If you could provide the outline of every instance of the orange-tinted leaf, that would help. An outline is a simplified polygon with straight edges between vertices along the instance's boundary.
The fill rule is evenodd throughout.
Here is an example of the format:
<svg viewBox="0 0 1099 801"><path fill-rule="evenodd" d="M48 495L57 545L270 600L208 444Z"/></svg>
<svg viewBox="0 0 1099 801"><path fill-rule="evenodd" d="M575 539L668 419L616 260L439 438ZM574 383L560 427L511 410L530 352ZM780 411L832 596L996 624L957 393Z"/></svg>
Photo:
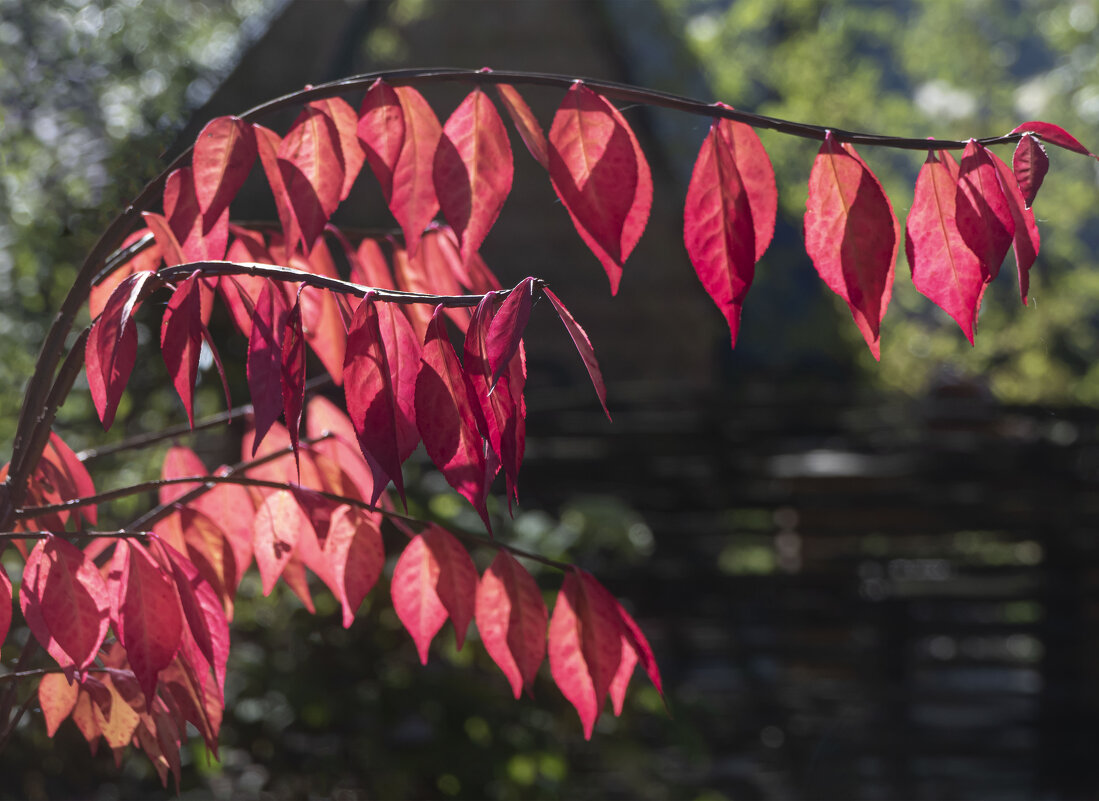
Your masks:
<svg viewBox="0 0 1099 801"><path fill-rule="evenodd" d="M611 416L606 404L606 391L600 368L596 359L592 345L586 333L564 305L549 288L543 287L543 293L550 301L569 334L587 370L601 404L609 420Z"/></svg>
<svg viewBox="0 0 1099 801"><path fill-rule="evenodd" d="M254 549L256 561L261 575L264 595L269 595L280 575L290 560L299 538L305 530L312 531L311 523L289 491L278 490L267 497L257 511L254 522Z"/></svg>
<svg viewBox="0 0 1099 801"><path fill-rule="evenodd" d="M193 393L197 374L203 334L199 274L194 272L177 287L168 303L163 319L161 330L161 348L163 357L174 386L181 399L190 425L194 425L193 404Z"/></svg>
<svg viewBox="0 0 1099 801"><path fill-rule="evenodd" d="M995 278L1013 240L1015 224L994 163L987 148L971 139L964 150L959 169L956 193L955 219L963 240L980 260L985 284Z"/></svg>
<svg viewBox="0 0 1099 801"><path fill-rule="evenodd" d="M804 232L807 251L817 271L828 287L847 302L857 325L875 358L880 359L880 324L890 301L899 237L899 226L889 202L877 179L849 143L839 143L829 131L815 160L810 177Z"/></svg>
<svg viewBox="0 0 1099 801"><path fill-rule="evenodd" d="M62 673L47 673L41 678L37 693L40 705L47 727L47 734L51 739L55 734L60 724L73 712L79 693L79 684L74 681L70 682Z"/></svg>
<svg viewBox="0 0 1099 801"><path fill-rule="evenodd" d="M980 260L966 244L955 221L956 180L949 166L930 152L917 178L914 201L906 222L906 253L916 289L949 314L961 327L968 340L972 345L978 308L986 282Z"/></svg>
<svg viewBox="0 0 1099 801"><path fill-rule="evenodd" d="M186 554L217 595L228 617L232 618L237 573L233 548L218 522L194 508L187 507L180 511L182 533Z"/></svg>
<svg viewBox="0 0 1099 801"><path fill-rule="evenodd" d="M108 578L112 619L115 632L126 651L127 658L147 703L151 704L156 689L159 672L171 662L179 647L183 624L178 595L169 577L140 544L121 539L116 544Z"/></svg>
<svg viewBox="0 0 1099 801"><path fill-rule="evenodd" d="M506 84L498 84L496 88L500 98L508 114L520 136L533 158L546 169L549 169L548 148L545 135L541 126L525 101L515 88Z"/></svg>
<svg viewBox="0 0 1099 801"><path fill-rule="evenodd" d="M1026 306L1029 287L1029 271L1036 259L1040 246L1040 237L1033 210L1027 207L1026 201L1007 164L989 150L988 155L996 168L1014 224L1013 246L1016 263L1022 302Z"/></svg>
<svg viewBox="0 0 1099 801"><path fill-rule="evenodd" d="M310 399L307 405L306 431L310 438L316 438L327 432L334 433L334 437L315 443L313 449L336 463L355 486L359 498L367 501L374 496L372 474L358 446L354 427L346 414L323 396L317 395Z"/></svg>
<svg viewBox="0 0 1099 801"><path fill-rule="evenodd" d="M1032 204L1048 170L1049 160L1044 148L1039 140L1027 133L1020 140L1013 155L1012 166L1012 172L1024 200L1024 207L1029 209Z"/></svg>
<svg viewBox="0 0 1099 801"><path fill-rule="evenodd" d="M110 671L96 674L95 679L89 676L85 680L85 685L100 684L109 695L109 703L96 703L94 691L92 695L93 701L91 709L100 733L111 749L120 749L129 745L140 720L140 713L144 711L146 706L139 687L133 676L121 671Z"/></svg>
<svg viewBox="0 0 1099 801"><path fill-rule="evenodd" d="M385 558L381 534L375 523L365 513L346 505L341 505L333 513L324 547L324 551L329 561L337 598L341 602L344 628L350 627L359 606L380 577Z"/></svg>
<svg viewBox="0 0 1099 801"><path fill-rule="evenodd" d="M100 731L93 708L94 704L87 689L81 687L71 715L72 719L88 743L92 754L96 754L100 735Z"/></svg>
<svg viewBox="0 0 1099 801"><path fill-rule="evenodd" d="M566 208L580 236L600 261L607 274L613 295L617 293L623 264L639 240L647 222L652 200L652 183L649 168L634 134L616 108L604 98L577 81L570 89L555 115L549 136L549 173L554 189Z"/></svg>
<svg viewBox="0 0 1099 801"><path fill-rule="evenodd" d="M105 637L109 622L110 602L106 585L98 568L82 551L66 541L56 537L47 537L36 544L25 565L20 595L21 609L32 633L62 667L81 670L92 663Z"/></svg>
<svg viewBox="0 0 1099 801"><path fill-rule="evenodd" d="M405 136L405 120L399 97L392 87L379 79L369 89L360 108L357 134L364 151L365 156L380 184L386 202L391 203L393 191L393 178L397 163L403 147Z"/></svg>
<svg viewBox="0 0 1099 801"><path fill-rule="evenodd" d="M621 661L622 624L613 597L586 572L574 567L565 577L555 605L549 627L548 648L551 671L557 685L579 714L586 739L590 739L593 729Z"/></svg>
<svg viewBox="0 0 1099 801"><path fill-rule="evenodd" d="M299 296L301 309L303 332L306 342L318 357L336 385L343 384L343 364L346 357L346 335L345 319L337 299L337 295L331 292L311 287L304 287ZM318 243L319 249L324 243Z"/></svg>
<svg viewBox="0 0 1099 801"><path fill-rule="evenodd" d="M204 217L217 217L231 202L248 176L257 155L255 136L251 125L234 116L222 116L212 120L203 128L195 142L192 158L195 190L200 210Z"/></svg>
<svg viewBox="0 0 1099 801"><path fill-rule="evenodd" d="M489 654L507 677L516 698L520 697L524 686L530 688L546 653L546 631L548 615L540 590L529 572L509 553L501 550L479 581L476 596L476 619L481 638Z"/></svg>
<svg viewBox="0 0 1099 801"><path fill-rule="evenodd" d="M477 421L480 408L470 383L449 340L442 318L441 307L437 307L428 329L415 390L416 421L428 455L452 487L473 504L491 533L491 526L486 507L487 480L484 447Z"/></svg>
<svg viewBox="0 0 1099 801"><path fill-rule="evenodd" d="M159 266L162 259L160 248L155 240L143 250L91 288L88 299L90 316L92 321L101 314L111 293L127 277L141 271L155 271ZM120 246L121 251L152 233L148 228L143 228L129 235Z"/></svg>
<svg viewBox="0 0 1099 801"><path fill-rule="evenodd" d="M52 430L35 474L47 463L56 468L55 483L59 492L58 501L95 495L95 488L91 478L83 464L65 442ZM96 505L89 504L80 507L79 512L90 524L95 525L97 520Z"/></svg>
<svg viewBox="0 0 1099 801"><path fill-rule="evenodd" d="M369 238L363 239L356 251L357 261L352 263L352 269L351 280L366 286L382 289L396 289L395 283L387 261L377 240Z"/></svg>
<svg viewBox="0 0 1099 801"><path fill-rule="evenodd" d="M476 251L496 220L511 188L513 173L512 155L505 128L490 98L479 89L474 89L451 115L445 124L434 158L434 185L441 211L459 238L463 260Z"/></svg>
<svg viewBox="0 0 1099 801"><path fill-rule="evenodd" d="M339 204L344 183L345 169L338 131L332 119L324 112L310 106L305 108L277 147L277 163L287 197L301 231L304 252L309 252L321 235L328 220Z"/></svg>
<svg viewBox="0 0 1099 801"><path fill-rule="evenodd" d="M728 120L715 120L697 158L687 194L684 215L684 238L688 253L703 286L722 312L730 328L733 347L737 339L742 303L754 277L755 265L772 238L777 204L777 195L770 162L757 137L748 125Z"/></svg>
<svg viewBox="0 0 1099 801"><path fill-rule="evenodd" d="M393 188L389 203L390 210L401 226L408 252L415 255L422 232L439 209L433 181L434 157L442 131L440 124L428 103L416 89L403 85L393 90L399 99L404 119L404 139L400 154L393 170Z"/></svg>

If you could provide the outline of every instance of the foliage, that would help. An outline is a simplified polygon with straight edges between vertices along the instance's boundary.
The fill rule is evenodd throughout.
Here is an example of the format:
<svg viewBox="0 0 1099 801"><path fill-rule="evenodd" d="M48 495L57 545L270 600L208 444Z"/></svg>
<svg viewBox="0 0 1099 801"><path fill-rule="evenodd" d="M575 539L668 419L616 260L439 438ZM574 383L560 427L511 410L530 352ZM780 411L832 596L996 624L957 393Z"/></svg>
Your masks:
<svg viewBox="0 0 1099 801"><path fill-rule="evenodd" d="M546 299L576 347L606 412L605 388L590 339L553 290L534 276L504 290L477 253L512 187L511 143L495 104L480 85L496 86L519 137L540 165L615 294L648 220L654 188L645 153L612 99L661 105L713 118L686 196L683 237L699 278L725 316L735 345L742 306L773 232L779 199L771 166L753 126L822 142L810 173L804 228L807 253L825 284L847 303L857 329L877 359L901 241L900 225L880 181L855 150L855 144L928 152L907 219L905 243L915 287L955 319L970 342L982 297L1013 247L1023 302L1039 244L1032 204L1047 168L1043 143L1095 157L1066 131L1046 122L1025 122L1005 136L961 141L885 137L780 120L606 82L484 70L410 70L333 82L209 123L190 150L145 188L92 248L48 335L30 383L0 497L0 524L24 560L18 604L31 633L4 701L9 715L22 679L38 679L36 696L51 736L70 718L94 750L102 738L118 757L131 744L147 754L163 781L180 775L180 749L190 723L216 755L225 699L229 636L237 590L254 558L265 596L282 580L310 612L316 608L307 569L330 589L347 627L386 569L384 533L405 537L388 582L394 610L426 665L436 634L449 619L460 651L471 621L517 697L530 690L543 660L590 738L608 697L617 716L636 666L663 692L652 648L624 606L589 572L495 539L490 484L503 472L508 506L516 499L526 431L524 330L539 300ZM209 425L195 418L195 386L204 352L229 386L209 323L217 302L247 340L247 383L253 401L213 420L248 419L239 463L212 471L187 447L167 451L160 480L98 493L80 458L50 428L82 368L103 427L112 425L139 356L138 316L159 291L169 292L158 337L164 364L192 429ZM402 467L420 444L448 484L475 509L489 536L410 515ZM329 222L366 165L378 181L401 233L341 230ZM243 225L230 219L231 203L253 168L267 180L279 225ZM513 85L524 81L566 89L547 136ZM442 125L415 84L458 81L479 83ZM99 504L156 489L159 504L115 529L99 529ZM550 614L538 583L518 557L558 568L564 575ZM284 136L257 123L264 116L293 104L302 110ZM344 389L343 406L307 392L322 378ZM66 349L65 338L86 303L94 321ZM498 551L480 577L466 543ZM1011 168L988 147L1016 144ZM155 432L123 445L136 448L172 436ZM358 112L341 97L366 90ZM4 580L0 601L16 594Z"/></svg>

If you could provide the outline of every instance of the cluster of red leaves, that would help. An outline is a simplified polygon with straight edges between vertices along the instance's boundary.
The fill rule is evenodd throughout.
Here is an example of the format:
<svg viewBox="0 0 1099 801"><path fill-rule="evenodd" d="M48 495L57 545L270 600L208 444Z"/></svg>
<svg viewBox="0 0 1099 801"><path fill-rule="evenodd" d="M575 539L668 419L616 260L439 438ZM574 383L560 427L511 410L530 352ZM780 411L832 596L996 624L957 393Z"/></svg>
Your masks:
<svg viewBox="0 0 1099 801"><path fill-rule="evenodd" d="M205 344L225 378L207 324L218 297L247 341L247 379L254 410L240 465L211 474L192 451L173 447L164 462L160 503L167 512L143 538L96 539L82 551L62 536L45 536L27 556L19 600L30 630L62 669L44 678L38 692L50 735L70 716L94 747L101 736L116 753L130 743L147 752L163 778L179 771L179 747L189 722L216 749L235 592L254 559L267 594L281 578L311 611L310 571L340 602L345 627L381 576L386 558L380 528L394 501L384 492L391 482L404 500L402 465L419 446L492 531L486 498L496 474L503 472L509 504L516 498L525 437L523 333L536 300L548 298L580 353L605 411L605 390L589 339L553 292L532 277L505 292L477 253L512 188L512 153L506 128L490 96L475 88L442 125L416 89L375 82L357 111L338 97L308 103L285 136L235 117L216 118L198 136L191 164L167 175L161 212L144 212L149 246L93 289L85 359L91 395L105 428L111 425L136 359L138 307L155 289L171 289L159 335L165 363L190 422L200 354ZM662 688L652 651L633 619L592 575L567 568L550 618L536 581L505 547L480 576L466 547L442 527L396 525L408 538L392 573L391 592L396 612L426 663L430 643L449 618L460 649L471 621L517 697L530 686L548 651L551 674L590 734L608 696L617 715L637 663ZM1048 165L1040 140L1091 155L1056 125L1026 122L1011 168L973 139L958 163L931 143L907 221L906 251L916 287L955 318L971 342L981 296L1014 245L1023 299L1039 242L1031 206ZM556 112L548 136L514 87L499 85L498 97L530 154L542 165L578 233L605 269L613 293L648 220L653 190L650 170L635 134L609 100L576 81ZM698 277L727 319L735 345L744 298L774 233L777 195L772 167L756 134L745 124L716 118L695 163L685 203L684 238ZM810 174L804 230L807 251L824 282L844 299L876 358L900 243L900 226L878 180L851 146L827 132ZM404 236L351 241L328 221L368 165ZM91 479L73 453L54 436L30 484L28 503L46 505L94 494ZM257 161L275 200L281 231L253 230L230 222L230 205ZM346 412L319 396L305 402L309 350L344 393ZM59 511L20 521L24 531L64 532L74 513ZM12 586L0 570L0 627L10 626ZM330 244L337 243L351 283L342 283ZM77 513L94 525L94 505ZM419 304L413 294L447 296ZM451 335L465 338L460 356Z"/></svg>

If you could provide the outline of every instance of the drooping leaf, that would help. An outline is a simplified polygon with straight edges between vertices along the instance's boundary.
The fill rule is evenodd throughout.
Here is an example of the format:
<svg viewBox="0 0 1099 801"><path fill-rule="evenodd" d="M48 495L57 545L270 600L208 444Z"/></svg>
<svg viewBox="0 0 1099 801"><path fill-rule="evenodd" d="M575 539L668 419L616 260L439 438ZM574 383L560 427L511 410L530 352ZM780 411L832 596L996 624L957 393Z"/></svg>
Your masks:
<svg viewBox="0 0 1099 801"><path fill-rule="evenodd" d="M652 184L650 170L634 134L617 109L604 98L577 81L570 89L555 115L549 136L548 162L551 182L581 237L606 270L612 294L617 294L623 264L634 248L646 225L652 201Z"/></svg>
<svg viewBox="0 0 1099 801"><path fill-rule="evenodd" d="M57 471L53 482L58 490L58 501L70 500L82 497L94 496L96 492L94 484L87 470L71 449L56 432L51 431L40 461L39 468L45 463L51 464ZM97 521L96 505L92 504L80 506L78 512L90 525L95 525Z"/></svg>
<svg viewBox="0 0 1099 801"><path fill-rule="evenodd" d="M200 277L198 273L194 273L182 282L175 290L166 308L161 329L161 348L163 357L174 387L181 399L190 425L194 426L193 396L203 335L202 330L200 287Z"/></svg>
<svg viewBox="0 0 1099 801"><path fill-rule="evenodd" d="M880 360L880 324L890 301L899 237L899 226L889 201L876 178L851 145L837 142L829 131L815 160L810 176L807 209L804 220L804 233L807 251L817 271L828 287L847 302L856 323L875 358Z"/></svg>
<svg viewBox="0 0 1099 801"><path fill-rule="evenodd" d="M86 373L92 398L105 430L112 425L117 408L136 359L137 331L131 320L141 299L147 292L151 281L159 280L153 272L143 271L126 278L112 293L102 313L93 326L85 346Z"/></svg>
<svg viewBox="0 0 1099 801"><path fill-rule="evenodd" d="M260 125L254 125L253 129L256 137L257 150L268 184L272 192L283 234L288 250L295 250L302 238L302 229L288 191L280 164L279 153L282 140L276 133ZM305 203L309 193L303 193L300 202ZM314 213L315 218L324 215Z"/></svg>
<svg viewBox="0 0 1099 801"><path fill-rule="evenodd" d="M225 611L227 618L231 620L233 613L237 571L233 547L218 521L201 512L197 508L185 507L179 513L183 550L215 592Z"/></svg>
<svg viewBox="0 0 1099 801"><path fill-rule="evenodd" d="M350 627L359 606L380 577L385 561L384 547L379 529L367 515L347 505L341 505L333 513L324 549L331 566L332 578L337 590L336 594L342 608L344 628Z"/></svg>
<svg viewBox="0 0 1099 801"><path fill-rule="evenodd" d="M289 312L282 292L273 280L265 279L265 283L255 306L248 348L247 365L247 379L254 412L255 438L253 442L253 455L273 423L277 420L283 409L281 387L283 339L287 330L287 317Z"/></svg>
<svg viewBox="0 0 1099 801"><path fill-rule="evenodd" d="M623 637L630 645L658 693L663 697L663 690L661 676L651 647L643 632L630 614L616 601L619 616L623 626Z"/></svg>
<svg viewBox="0 0 1099 801"><path fill-rule="evenodd" d="M166 179L163 198L165 217L172 232L179 244L184 263L209 259L220 260L225 256L228 240L229 209L227 205L216 215L202 213L196 191L192 168L175 169Z"/></svg>
<svg viewBox="0 0 1099 801"><path fill-rule="evenodd" d="M302 316L300 297L286 317L286 327L282 344L281 361L281 391L285 421L294 453L296 464L301 465L298 456L301 421L304 404L306 357L302 327Z"/></svg>
<svg viewBox="0 0 1099 801"><path fill-rule="evenodd" d="M742 303L754 277L755 265L766 249L773 234L777 195L770 162L757 137L749 126L729 120L715 120L697 158L687 194L684 215L684 238L688 253L703 286L722 312L730 328L733 347L737 338Z"/></svg>
<svg viewBox="0 0 1099 801"><path fill-rule="evenodd" d="M258 509L254 522L254 553L262 581L264 596L269 595L280 575L290 560L298 540L307 529L311 531L311 523L294 498L293 494L286 490L279 490L270 494Z"/></svg>
<svg viewBox="0 0 1099 801"><path fill-rule="evenodd" d="M96 754L100 735L99 727L92 709L94 705L92 701L91 696L86 687L81 686L76 703L71 714L72 719L88 743L92 754Z"/></svg>
<svg viewBox="0 0 1099 801"><path fill-rule="evenodd" d="M257 156L255 136L251 125L234 116L222 116L208 122L196 139L192 157L195 189L201 213L206 217L218 217L229 205L245 181Z"/></svg>
<svg viewBox="0 0 1099 801"><path fill-rule="evenodd" d="M353 185L361 170L365 157L362 145L359 140L357 128L359 121L354 109L342 98L334 97L310 102L309 108L319 111L327 116L333 124L337 133L337 139L343 164L343 181L338 200L343 201L348 197Z"/></svg>
<svg viewBox="0 0 1099 801"><path fill-rule="evenodd" d="M133 676L119 671L110 672L105 671L94 676L87 676L83 682L86 687L98 685L109 700L105 703L94 702L97 698L93 691L91 709L100 733L111 749L120 749L129 745L140 720L140 710L144 711L145 707L140 688Z"/></svg>
<svg viewBox="0 0 1099 801"><path fill-rule="evenodd" d="M379 182L386 202L391 203L393 191L393 178L397 163L403 147L405 136L405 120L399 97L392 87L379 78L367 92L360 108L357 133L367 161Z"/></svg>
<svg viewBox="0 0 1099 801"><path fill-rule="evenodd" d="M1029 271L1036 259L1040 248L1040 237L1033 209L1027 207L1026 201L1007 164L989 150L989 156L996 168L1014 223L1013 249L1016 262L1022 303L1026 306L1029 287Z"/></svg>
<svg viewBox="0 0 1099 801"><path fill-rule="evenodd" d="M638 656L630 641L623 635L620 639L621 647L621 654L618 668L609 688L609 693L612 703L612 708L615 716L620 716L623 709L626 691L638 662Z"/></svg>
<svg viewBox="0 0 1099 801"><path fill-rule="evenodd" d="M120 539L116 544L108 578L114 630L126 651L128 661L148 704L152 703L160 671L171 662L179 648L183 622L178 594L170 579L141 544Z"/></svg>
<svg viewBox="0 0 1099 801"><path fill-rule="evenodd" d="M96 565L82 551L63 539L51 536L39 541L25 563L20 594L21 609L32 633L62 668L82 670L92 663L106 634L109 623L110 603L106 585Z"/></svg>
<svg viewBox="0 0 1099 801"><path fill-rule="evenodd" d="M520 136L533 158L544 168L548 170L549 166L548 148L545 135L541 126L525 101L515 88L506 84L498 84L496 88L500 98L508 114Z"/></svg>
<svg viewBox="0 0 1099 801"><path fill-rule="evenodd" d="M407 251L413 256L416 252L422 232L439 209L433 181L434 157L442 131L441 127L431 107L417 90L409 86L394 88L402 109L404 121L404 142L393 170L392 191L389 202L390 209L403 230Z"/></svg>
<svg viewBox="0 0 1099 801"><path fill-rule="evenodd" d="M156 244L166 266L174 266L185 263L189 260L184 256L181 245L173 231L167 219L162 215L147 211L142 213L143 218L149 230L153 233Z"/></svg>
<svg viewBox="0 0 1099 801"><path fill-rule="evenodd" d="M441 307L437 307L428 328L415 390L416 421L428 455L452 487L473 504L491 533L491 526L486 507L487 480L484 448L477 421L479 404L447 335L442 318Z"/></svg>
<svg viewBox="0 0 1099 801"><path fill-rule="evenodd" d="M956 221L963 240L981 261L985 284L996 277L1006 254L1013 241L1015 224L994 163L987 148L971 139L964 150L959 168L956 195Z"/></svg>
<svg viewBox="0 0 1099 801"><path fill-rule="evenodd" d="M47 727L47 734L51 739L55 734L60 724L73 712L79 694L80 686L75 681L71 682L62 673L47 673L41 677L37 692L40 708L44 716Z"/></svg>
<svg viewBox="0 0 1099 801"><path fill-rule="evenodd" d="M314 440L326 432L335 435L312 445L313 450L338 465L353 484L356 490L352 495L368 502L374 495L373 475L360 450L354 428L348 416L334 404L322 396L318 395L311 398L307 403L306 425L307 435Z"/></svg>
<svg viewBox="0 0 1099 801"><path fill-rule="evenodd" d="M320 110L307 105L277 147L277 163L287 197L301 231L303 250L309 252L322 234L325 226L339 204L344 183L345 168L338 130L332 119ZM287 240L291 247L296 243Z"/></svg>
<svg viewBox="0 0 1099 801"><path fill-rule="evenodd" d="M548 648L551 671L555 682L579 714L586 739L589 739L621 660L622 624L613 598L590 575L574 567L565 577L554 608L549 627Z"/></svg>
<svg viewBox="0 0 1099 801"><path fill-rule="evenodd" d="M1030 134L1026 134L1020 140L1013 155L1012 166L1013 174L1023 198L1026 210L1030 208L1049 168L1049 159L1040 141Z"/></svg>
<svg viewBox="0 0 1099 801"><path fill-rule="evenodd" d="M543 293L551 303L569 334L587 370L601 404L609 420L611 416L606 404L606 391L602 375L589 338L584 330L554 293L547 287L543 287Z"/></svg>
<svg viewBox="0 0 1099 801"><path fill-rule="evenodd" d="M440 568L438 561L422 536L417 534L410 541L397 561L391 581L391 594L396 614L413 639L422 664L426 665L430 643L446 621L449 614L437 595L436 589Z"/></svg>
<svg viewBox="0 0 1099 801"><path fill-rule="evenodd" d="M114 290L123 280L136 273L144 271L155 271L160 265L162 258L160 248L155 239L147 247L123 265L116 269L91 288L88 300L90 318L93 320L99 316L104 309L108 299ZM153 233L147 228L142 228L128 236L121 244L121 251Z"/></svg>
<svg viewBox="0 0 1099 801"><path fill-rule="evenodd" d="M387 261L377 240L370 238L364 238L356 251L358 262L352 264L352 280L366 286L382 289L396 289L392 274Z"/></svg>
<svg viewBox="0 0 1099 801"><path fill-rule="evenodd" d="M6 640L12 620L13 612L13 594L12 585L5 569L0 565L0 646Z"/></svg>
<svg viewBox="0 0 1099 801"><path fill-rule="evenodd" d="M1023 132L1032 133L1038 135L1042 140L1080 154L1098 158L1065 130L1059 126L1049 123L1037 121L1028 121L1017 126L1009 133L1013 134Z"/></svg>
<svg viewBox="0 0 1099 801"><path fill-rule="evenodd" d="M433 525L425 529L421 534L439 568L435 591L454 626L457 650L462 649L470 622L474 619L476 592L478 577L473 561L465 547L448 531Z"/></svg>
<svg viewBox="0 0 1099 801"><path fill-rule="evenodd" d="M916 289L945 311L957 322L972 346L977 313L986 282L980 259L963 240L955 219L955 200L957 184L954 172L930 151L917 179L914 201L906 222L906 254Z"/></svg>
<svg viewBox="0 0 1099 801"><path fill-rule="evenodd" d="M388 356L388 342L381 329L381 315L391 311L381 312L369 293L357 307L348 335L347 359L344 368L348 414L354 427L359 445L374 474L372 505L392 479L403 499L404 491L401 464L414 448L419 437L414 422L407 414L407 401L403 408L397 392L408 380L405 372L409 366L405 361L410 354L399 349L395 356L400 359L401 373L395 381L393 369ZM387 319L390 334L396 331L399 325L390 314Z"/></svg>
<svg viewBox="0 0 1099 801"><path fill-rule="evenodd" d="M490 98L479 89L474 89L450 116L445 124L434 157L433 177L436 195L442 212L458 236L463 261L478 249L497 218L511 188L513 173L512 155L506 130Z"/></svg>
<svg viewBox="0 0 1099 801"><path fill-rule="evenodd" d="M533 296L535 279L529 276L513 288L493 317L485 338L485 347L491 372L490 391L494 388L499 379L518 352L524 331L529 319L534 300Z"/></svg>
<svg viewBox="0 0 1099 801"><path fill-rule="evenodd" d="M519 562L506 551L501 550L479 581L476 598L476 621L481 638L489 654L507 677L517 700L525 686L529 689L545 656L548 614L540 591L533 578Z"/></svg>

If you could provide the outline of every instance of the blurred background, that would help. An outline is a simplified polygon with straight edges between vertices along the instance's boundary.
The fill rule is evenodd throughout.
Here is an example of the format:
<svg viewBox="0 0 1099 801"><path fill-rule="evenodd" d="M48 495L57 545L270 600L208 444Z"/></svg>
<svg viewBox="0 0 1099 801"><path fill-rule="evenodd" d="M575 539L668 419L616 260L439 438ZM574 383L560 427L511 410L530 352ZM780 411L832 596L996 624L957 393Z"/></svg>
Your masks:
<svg viewBox="0 0 1099 801"><path fill-rule="evenodd" d="M506 286L529 274L548 278L591 335L605 373L614 423L607 423L560 326L539 308L528 331L530 440L521 483L521 510L503 536L531 550L584 565L630 606L652 642L665 677L671 716L639 675L620 720L606 715L585 743L575 713L544 673L533 698L517 701L477 641L456 653L448 624L423 669L380 584L346 632L334 601L321 589L313 617L286 591L264 600L256 580L246 579L237 608L220 763L195 743L185 752L184 798L332 798L1061 799L1095 797L1098 723L1099 417L1099 292L1096 164L1059 150L1035 208L1044 242L1024 308L1010 259L986 295L973 349L950 319L913 290L903 258L875 364L843 305L817 278L799 236L814 143L760 132L777 172L781 218L745 306L738 348L695 278L682 246L682 198L708 121L655 109L623 108L651 162L656 190L651 220L612 301L600 266L581 243L542 172L515 141L516 186L482 253ZM957 138L1000 134L1029 119L1056 122L1092 148L1099 146L1099 4L1093 0L905 0L891 3L808 0L296 0L40 2L0 0L0 461L6 460L22 389L46 327L82 257L106 222L212 117L343 75L401 66L490 67L563 73L629 82L800 121L894 135ZM165 795L144 757L93 756L70 722L49 742L39 714L30 715L0 758L0 796L12 798L141 798ZM62 410L58 430L77 449L184 419L157 357L135 374L111 433L102 434L82 383ZM923 154L862 150L903 220ZM424 461L408 467L417 502L464 525L471 515ZM100 488L155 475L160 449L89 464ZM366 178L336 217L347 225L393 225L375 185ZM211 465L233 460L237 445L222 432L185 438ZM244 397L243 342L218 318L236 397ZM275 217L259 183L245 187L238 213L249 220ZM522 91L546 127L561 93L530 88ZM203 373L197 403L200 415L221 409L217 376ZM468 89L439 87L425 93L443 119ZM154 337L157 314L148 313L143 339ZM2 652L8 664L25 629ZM537 575L550 594L560 577Z"/></svg>

